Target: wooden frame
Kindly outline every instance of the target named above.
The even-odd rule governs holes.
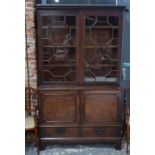
[[[118,26],[119,30],[118,43],[118,52],[117,50],[118,55],[117,59],[120,60],[121,58],[121,54],[122,26],[123,15],[121,10],[120,9],[122,8],[116,8],[113,10],[102,7],[98,7],[98,11],[94,10],[95,8],[92,9],[95,11],[91,12],[88,10],[92,8],[88,6],[87,10],[83,10],[79,8],[79,10],[78,11],[76,7],[73,7],[74,10],[70,10],[73,8],[71,7],[64,7],[62,10],[62,7],[51,7],[51,10],[50,7],[39,7],[37,10],[37,18],[38,24],[37,22],[38,28],[37,26],[38,46],[38,60],[39,58],[38,65],[38,74],[39,72],[38,81],[39,85],[47,85],[55,83],[57,81],[49,82],[51,81],[46,82],[43,80],[43,76],[42,72],[43,62],[42,63],[43,57],[43,52],[42,48],[45,46],[43,46],[42,35],[41,27],[42,23],[42,16],[75,16],[76,18],[76,35],[77,33],[76,40],[76,59],[77,63],[76,80],[75,82],[69,82],[65,81],[59,82],[56,83],[63,84],[81,84],[86,85],[84,84],[89,84],[89,82],[84,82],[84,76],[83,72],[84,64],[84,55],[85,51],[83,41],[84,43],[84,16],[114,16],[118,16],[119,20],[119,24]],[[117,81],[115,82],[110,82],[108,83],[115,84],[119,84],[120,78],[120,66],[121,61],[118,61],[117,66]],[[106,84],[109,82],[90,82],[90,84]],[[101,8],[105,9],[104,12]]]
[[[37,38],[38,44],[37,48],[38,54],[38,81],[39,103],[39,117],[40,115],[39,124],[39,131],[41,144],[39,145],[42,147],[50,142],[55,143],[63,143],[104,142],[116,144],[115,145],[116,150],[121,148],[121,142],[123,126],[122,114],[123,116],[122,92],[120,88],[120,77],[121,55],[122,38],[123,18],[123,9],[126,7],[119,7],[109,6],[105,7],[79,6],[43,6],[37,5],[36,17],[37,19]],[[45,82],[42,78],[42,62],[44,58],[43,53],[42,46],[43,48],[43,42],[41,29],[42,25],[42,16],[76,16],[76,48],[77,74],[76,81],[68,82],[52,81]],[[84,46],[85,34],[85,16],[105,16],[117,16],[119,20],[118,21],[118,27],[119,31],[118,35],[117,60],[118,58],[117,67],[117,81],[113,82],[84,82],[84,68],[85,50]],[[72,121],[73,115],[77,117],[76,122]],[[84,121],[86,112],[88,117],[88,121]],[[94,108],[94,116],[90,116],[89,112],[93,112]],[[44,118],[48,118],[50,121],[45,121]],[[75,96],[76,100],[70,100]],[[52,110],[54,109],[57,111],[56,113]],[[76,110],[72,109],[76,106]],[[89,98],[85,99],[87,95]],[[105,118],[102,120],[103,115]],[[66,104],[69,107],[65,107]],[[66,110],[67,108],[72,110]],[[63,113],[66,111],[66,115]],[[114,115],[110,114],[114,112]],[[94,107],[93,109],[91,105]]]

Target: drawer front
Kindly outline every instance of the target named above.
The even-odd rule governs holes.
[[[120,127],[118,126],[108,126],[104,127],[86,127],[82,128],[82,137],[119,137],[120,135]]]
[[[78,137],[79,130],[78,128],[64,127],[47,127],[45,128],[40,128],[40,133],[41,137],[49,137],[47,138],[54,137]]]

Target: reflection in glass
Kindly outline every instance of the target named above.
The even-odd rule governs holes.
[[[116,16],[86,16],[85,19],[85,52],[84,73],[84,81],[87,82],[116,82],[117,80],[118,58],[118,37],[119,33],[118,28],[118,17]]]
[[[76,81],[76,45],[75,41],[76,35],[76,17],[74,16],[43,16],[42,19],[42,33],[43,53],[43,77],[44,81],[49,82],[71,82]]]

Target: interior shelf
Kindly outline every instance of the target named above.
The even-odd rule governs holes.
[[[62,45],[47,45],[49,46],[44,46],[42,47],[49,48],[76,48],[76,46],[74,45],[66,45],[68,46]]]
[[[67,67],[76,66],[76,64],[63,64],[57,65],[59,64],[55,65],[52,64],[51,66],[54,67]]]
[[[53,29],[54,27],[54,29],[58,28],[62,28],[69,29],[67,28],[76,29],[76,27],[74,26],[69,26],[65,25],[67,26],[63,26],[59,25],[61,26],[58,25],[56,26],[42,26],[42,29]]]
[[[100,28],[107,29],[112,29],[110,28],[114,29],[112,28],[116,29],[117,28],[118,29],[120,27],[116,26],[92,26],[94,27],[89,26],[85,26],[86,29],[99,29],[97,28],[102,29]]]
[[[83,47],[88,48],[101,48],[105,47],[110,48],[116,48],[119,47],[115,45],[111,45],[103,46],[105,45],[93,46],[87,46],[87,45]]]
[[[114,67],[118,65],[112,64],[97,64],[93,65],[89,64],[91,65],[85,65],[85,67]]]

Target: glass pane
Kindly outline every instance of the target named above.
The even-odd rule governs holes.
[[[75,46],[76,30],[75,31],[76,22],[76,18],[73,16],[43,16],[42,21],[42,28],[43,44],[46,46]]]
[[[42,19],[42,34],[43,54],[43,81],[50,82],[72,82],[76,81],[76,40],[75,42],[76,34],[76,17],[74,16],[43,16]]]
[[[84,81],[87,82],[115,82],[117,81],[118,61],[118,38],[119,34],[118,23],[118,17],[114,16],[86,16],[85,19],[85,49],[84,76]]]

